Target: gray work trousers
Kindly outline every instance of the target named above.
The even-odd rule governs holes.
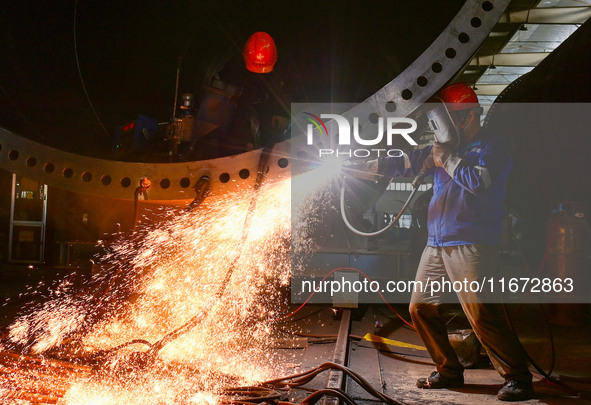
[[[532,376],[528,369],[527,361],[522,348],[507,322],[501,304],[490,302],[483,293],[466,291],[462,288],[457,294],[463,310],[472,328],[485,348],[495,368],[503,378],[531,382]],[[425,284],[429,280],[465,281],[482,280],[483,275],[490,279],[497,275],[498,253],[496,246],[479,244],[445,247],[434,247],[428,246],[424,249],[415,279]],[[442,301],[442,294],[428,291],[414,291],[411,298],[410,309],[411,318],[439,373],[446,377],[455,377],[463,374],[463,368],[449,341],[446,326],[439,311],[439,306]]]

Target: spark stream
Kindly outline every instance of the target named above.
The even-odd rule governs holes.
[[[350,292],[360,293],[373,292],[371,293],[384,292],[392,293],[397,292],[403,293],[410,292],[420,292],[424,291],[423,281],[407,280],[401,280],[395,281],[391,280],[386,283],[385,289],[381,287],[380,283],[376,281],[371,281],[367,279],[362,280],[350,281],[343,278],[331,280],[303,280],[301,283],[302,293],[325,293],[330,292],[331,297],[336,293],[352,293]]]

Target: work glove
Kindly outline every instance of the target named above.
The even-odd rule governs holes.
[[[451,178],[455,178],[455,172],[458,167],[464,161],[456,154],[454,154],[451,148],[445,144],[436,143],[433,144],[432,150],[432,154],[435,166],[443,168],[448,174]]]
[[[445,164],[448,159],[452,154],[452,149],[444,144],[442,144],[435,142],[432,148],[432,154],[434,163],[436,167],[440,167],[445,168]]]
[[[422,167],[417,176],[413,180],[412,184],[414,188],[418,188],[420,185],[425,184],[425,178],[431,168],[432,170],[435,166],[433,155],[434,154],[430,153],[423,162]]]
[[[424,160],[421,171],[426,171],[435,167],[434,156],[433,158],[433,153],[432,153],[427,156],[428,157]]]

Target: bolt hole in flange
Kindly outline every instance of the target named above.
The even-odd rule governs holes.
[[[186,177],[184,177],[179,180],[179,184],[181,188],[186,188],[190,186],[190,179]]]
[[[91,181],[92,179],[92,174],[89,172],[84,172],[81,177],[83,181],[87,183]]]
[[[16,150],[11,150],[8,154],[9,159],[14,161],[18,159],[19,157],[19,152]]]
[[[65,168],[62,172],[63,177],[68,179],[72,177],[73,177],[74,172],[73,171],[71,168]]]
[[[221,183],[228,183],[230,181],[230,177],[229,173],[222,173],[221,175],[220,173],[219,179]]]
[[[465,44],[469,42],[470,40],[470,36],[466,33],[460,33],[460,35],[458,37],[459,41],[463,44]]]
[[[168,189],[170,187],[171,183],[169,179],[167,178],[163,178],[162,180],[161,178],[160,184],[159,182],[161,188],[164,189]]]
[[[489,1],[484,1],[482,5],[482,9],[487,12],[492,10],[493,8],[493,4]]]
[[[397,108],[397,106],[395,102],[389,101],[391,102],[387,102],[385,106],[386,111],[390,112],[391,113],[395,112]]]
[[[242,179],[247,179],[250,175],[250,171],[247,169],[241,169],[239,173],[239,177]]]
[[[411,90],[407,89],[406,89],[402,91],[401,95],[404,100],[410,100],[412,98],[413,94]]]
[[[425,76],[421,76],[417,78],[417,83],[419,87],[424,87],[428,84],[428,80]]]
[[[280,168],[286,168],[289,164],[289,160],[285,158],[280,158],[277,163]]]
[[[47,174],[50,174],[54,172],[55,170],[55,165],[52,163],[47,163],[44,165],[44,169]]]
[[[110,182],[112,181],[111,176],[107,175],[103,175],[101,178],[101,183],[105,186],[107,186],[112,183]]]
[[[431,69],[434,73],[439,73],[443,70],[443,66],[438,62],[436,62],[432,64]]]
[[[31,168],[36,166],[37,164],[37,159],[34,157],[28,157],[26,161],[27,166]]]
[[[123,188],[127,188],[130,187],[131,183],[131,181],[129,177],[123,177],[120,181],[120,183]]]

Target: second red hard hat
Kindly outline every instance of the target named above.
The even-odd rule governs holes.
[[[250,37],[245,44],[243,51],[243,56],[246,67],[249,71],[256,73],[267,73],[272,71],[277,60],[277,51],[275,43],[272,37],[268,34],[264,32],[257,32],[250,36]]]

